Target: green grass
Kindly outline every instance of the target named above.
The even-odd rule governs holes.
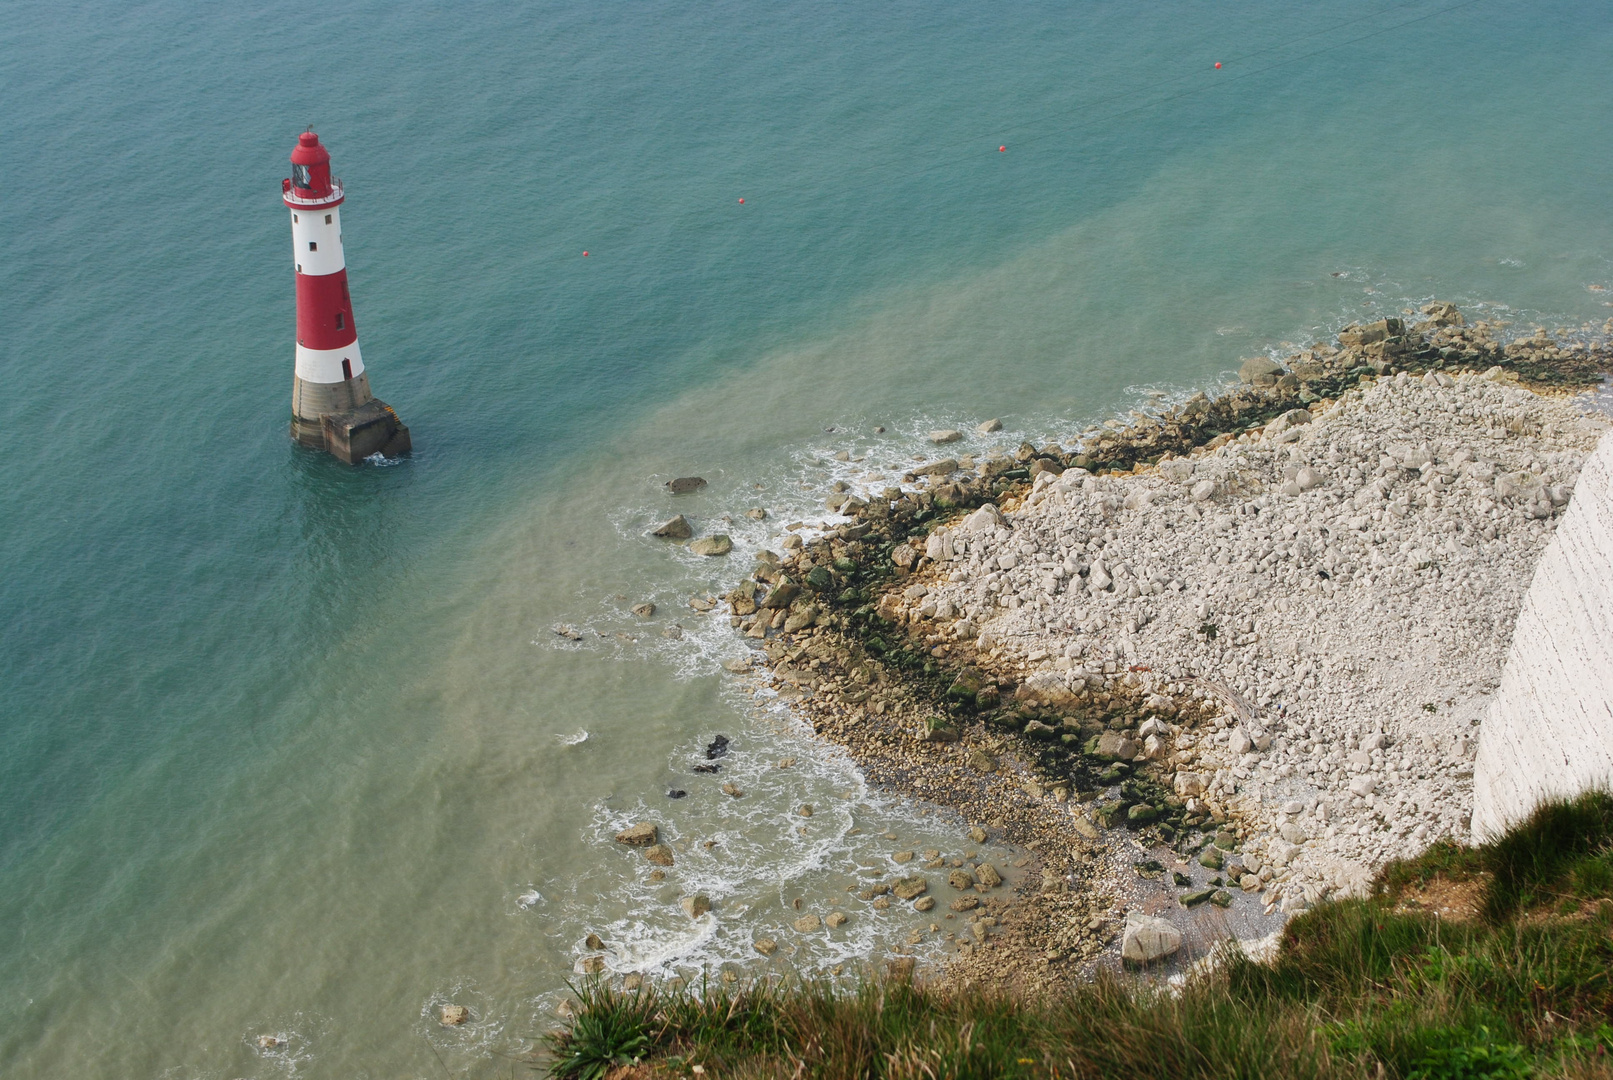
[[[613,1066],[643,1060],[647,1075],[751,1077],[893,1078],[1056,1077],[1127,1078],[1402,1078],[1406,1080],[1509,1080],[1526,1077],[1613,1078],[1613,797],[1598,793],[1546,807],[1496,842],[1477,849],[1438,844],[1418,859],[1386,868],[1371,898],[1327,903],[1290,921],[1276,961],[1262,966],[1238,958],[1172,996],[1114,974],[1058,995],[1019,997],[979,991],[953,991],[897,980],[870,980],[851,988],[813,981],[767,981],[748,986],[618,992],[597,984],[580,988],[577,1019],[549,1039],[553,1076],[602,1078]],[[1482,883],[1482,916],[1470,921],[1444,920],[1402,903],[1407,893],[1438,878]]]
[[[1607,882],[1613,875],[1608,856],[1613,853],[1613,795],[1601,792],[1541,807],[1525,825],[1512,830],[1483,849],[1485,866],[1495,877],[1487,896],[1487,914],[1492,918],[1503,918],[1521,907],[1570,894],[1591,895],[1580,891],[1591,882]]]

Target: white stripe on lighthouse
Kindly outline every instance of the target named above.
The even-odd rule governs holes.
[[[301,208],[292,211],[292,229],[294,252],[294,263],[304,275],[323,276],[338,272],[345,267],[341,236],[340,206],[313,210]],[[330,224],[324,223],[327,216],[331,219]]]
[[[347,377],[357,377],[364,369],[357,340],[350,345],[335,350],[313,350],[299,344],[296,348],[296,375],[303,380],[316,383],[335,383],[344,381]],[[342,365],[344,359],[349,360],[350,372],[344,372]]]

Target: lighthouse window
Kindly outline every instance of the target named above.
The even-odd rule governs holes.
[[[309,243],[309,251],[317,251],[317,242],[311,241]]]
[[[345,314],[338,312],[336,315],[336,328],[339,330],[344,329],[345,325]]]
[[[326,225],[332,224],[332,215],[326,214],[324,220]]]
[[[305,189],[312,189],[309,167],[305,165],[298,165],[294,164],[292,167],[294,186]]]

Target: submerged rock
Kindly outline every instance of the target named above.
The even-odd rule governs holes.
[[[640,822],[616,834],[615,838],[616,842],[632,846],[647,846],[655,844],[658,839],[658,828],[655,824],[647,822]]]
[[[891,891],[899,898],[905,900],[913,899],[928,891],[928,881],[921,875],[902,879],[893,886]]]
[[[672,494],[679,495],[690,493],[707,486],[707,481],[703,478],[696,476],[675,478],[665,485]]]
[[[732,551],[733,545],[731,539],[727,534],[714,534],[692,542],[689,546],[689,550],[694,554],[711,557],[728,555]]]

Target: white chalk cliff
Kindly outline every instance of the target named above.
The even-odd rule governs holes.
[[[1536,570],[1518,618],[1502,678],[1481,729],[1475,772],[1473,832],[1476,841],[1492,836],[1526,816],[1541,800],[1613,784],[1613,434],[1608,434],[1585,464],[1572,500]]]

